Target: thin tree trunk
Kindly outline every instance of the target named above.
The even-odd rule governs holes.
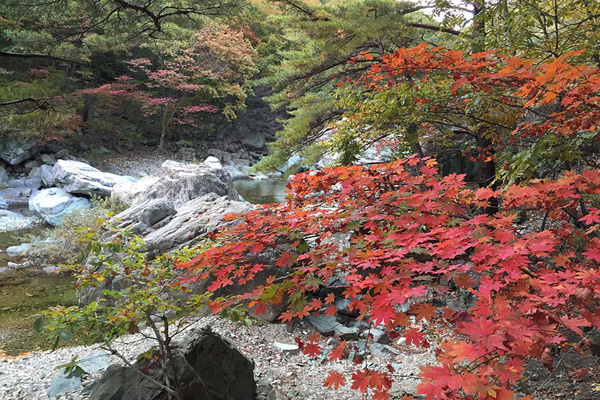
[[[161,134],[159,144],[159,150],[162,150],[164,147],[164,143],[166,134],[167,126],[167,121],[168,107],[169,106],[165,105],[163,114],[161,130]]]

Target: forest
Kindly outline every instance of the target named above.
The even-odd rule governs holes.
[[[2,0],[0,10],[0,399],[187,400],[461,399],[468,400],[600,399],[600,77],[600,1],[584,0]],[[107,364],[97,368],[94,354],[100,354]]]

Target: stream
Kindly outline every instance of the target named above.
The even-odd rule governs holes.
[[[38,333],[33,329],[33,325],[41,311],[57,305],[67,306],[76,304],[76,300],[73,280],[70,276],[49,275],[41,271],[29,269],[22,269],[14,270],[10,269],[0,275],[0,354],[15,355],[26,351],[44,349],[52,347],[43,333]],[[5,253],[7,247],[21,244],[25,239],[25,235],[36,235],[47,229],[42,224],[32,228],[9,232],[0,233],[0,268],[6,267],[8,262],[20,263],[26,261],[22,258],[10,257]]]
[[[37,332],[32,328],[41,311],[54,306],[69,306],[77,304],[74,286],[74,280],[71,276],[57,275],[49,275],[37,270],[27,269],[18,269],[0,273],[0,355],[16,355],[28,351],[49,349],[53,345],[46,338],[45,334]],[[244,199],[254,204],[262,204],[280,202],[284,201],[285,181],[261,180],[235,181],[235,187]],[[12,232],[0,233],[0,268],[6,267],[8,262],[23,263],[25,259],[8,256],[5,252],[8,247],[21,244],[26,241],[26,235],[40,235],[46,230],[47,226],[39,225],[35,227]],[[27,214],[29,210],[17,209],[11,211]]]

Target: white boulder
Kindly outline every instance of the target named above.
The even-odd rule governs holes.
[[[223,168],[221,163],[220,160],[213,156],[208,156],[204,162],[204,164],[214,169],[219,169]]]
[[[227,196],[232,200],[238,200],[239,196],[233,185],[230,175],[222,168],[214,169],[205,164],[186,164],[168,160],[163,163],[161,167],[151,175],[141,178],[136,183],[124,182],[114,185],[112,196],[119,199],[129,205],[137,205],[153,199],[162,199],[170,201],[176,209],[188,201],[213,192],[219,196]]]
[[[51,225],[56,226],[62,225],[66,217],[77,211],[89,208],[91,205],[90,201],[84,198],[75,197],[62,188],[51,188],[40,190],[29,198],[29,209],[39,216]]]
[[[58,160],[52,169],[52,181],[55,186],[62,187],[68,192],[74,194],[110,196],[114,186],[119,183],[127,183],[134,182],[136,179],[132,177],[124,176],[103,172],[89,165],[82,162],[69,160]]]

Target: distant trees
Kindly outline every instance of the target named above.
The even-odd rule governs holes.
[[[122,76],[111,83],[82,91],[81,94],[97,97],[103,103],[96,106],[96,112],[125,117],[135,120],[142,116],[154,118],[160,132],[159,149],[162,149],[169,129],[173,125],[185,125],[197,127],[205,115],[220,112],[228,119],[235,119],[236,113],[244,109],[249,80],[257,71],[254,60],[255,50],[243,34],[224,25],[208,23],[187,43],[183,43],[180,48],[173,48],[154,58],[160,65],[155,67],[150,59],[137,59],[127,62],[134,77]],[[140,113],[127,115],[124,107],[128,107],[123,98],[138,105]],[[94,127],[94,120],[88,122]]]
[[[151,0],[147,1],[127,0],[105,0],[90,2],[81,0],[27,1],[8,0],[0,4],[0,83],[0,120],[2,124],[1,134],[49,136],[67,136],[88,116],[79,96],[73,94],[91,86],[99,86],[127,72],[126,61],[137,58],[152,58],[158,67],[161,60],[171,59],[186,45],[199,45],[193,40],[207,40],[202,46],[211,46],[231,33],[225,24],[211,25],[209,18],[227,19],[243,11],[245,2],[237,0],[207,0],[200,2],[188,0]],[[249,86],[245,81],[251,74],[241,65],[232,65],[230,71],[240,69],[239,76],[226,76],[222,81],[230,85],[231,96],[236,98],[237,105],[233,108],[231,99],[220,98],[223,111],[230,114],[240,107]],[[205,77],[204,85],[207,89],[212,85],[219,94],[225,89],[220,79]],[[246,50],[240,48],[240,59],[254,56]],[[215,60],[223,60],[228,56],[215,51]],[[223,46],[235,51],[226,39]],[[242,86],[233,87],[234,79]],[[239,40],[239,35],[234,34],[232,40]],[[197,37],[201,30],[204,38]]]

